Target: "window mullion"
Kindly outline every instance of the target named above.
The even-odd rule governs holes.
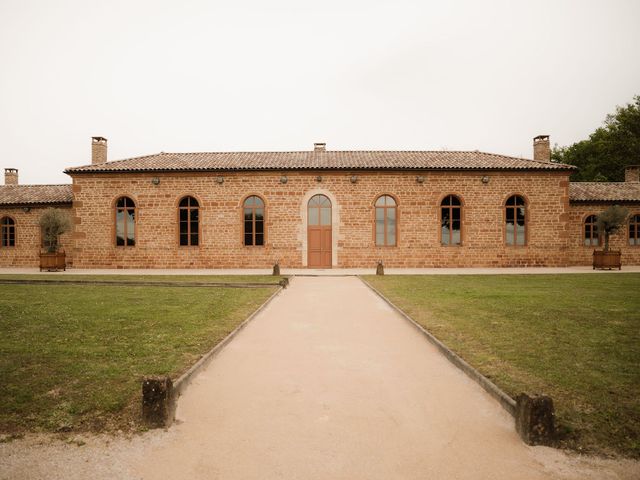
[[[256,208],[257,207],[253,206],[251,212],[252,210],[252,246],[256,246],[256,223],[257,225],[256,216]]]
[[[449,223],[449,227],[448,244],[449,246],[453,245],[453,236],[454,224],[453,207],[450,205],[454,202],[452,198],[450,198],[450,204],[448,207]]]
[[[388,220],[386,202],[383,208],[383,246],[388,246],[388,233],[387,229],[388,225]]]
[[[447,208],[447,212],[449,216],[449,225],[447,225],[447,245],[451,246],[452,244],[453,246],[453,208],[449,205]],[[449,200],[449,204],[451,204],[453,201],[450,197]]]
[[[187,216],[186,214],[187,220],[187,246],[191,246],[191,211],[189,207],[186,208]],[[190,205],[190,201],[188,199],[187,204]]]
[[[513,207],[513,212],[514,232],[514,246],[518,246],[518,230],[517,225],[518,227],[517,211],[517,207]]]
[[[390,222],[388,212],[391,207],[387,206],[385,208],[385,242],[386,246],[390,246],[389,233],[389,224]]]

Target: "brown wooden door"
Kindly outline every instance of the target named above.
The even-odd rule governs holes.
[[[332,264],[332,235],[331,212],[331,202],[325,195],[315,195],[309,200],[308,207],[308,267],[313,268],[331,268]]]

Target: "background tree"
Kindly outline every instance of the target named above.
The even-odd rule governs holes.
[[[627,219],[629,216],[629,211],[627,208],[616,205],[612,205],[598,215],[596,219],[598,231],[604,233],[604,251],[609,252],[609,236],[617,231],[626,224]]]
[[[56,208],[47,208],[42,215],[39,222],[41,227],[45,243],[48,253],[53,253],[58,251],[58,242],[59,236],[71,230],[72,226],[71,218],[67,212]]]
[[[583,140],[567,147],[554,147],[552,153],[552,160],[577,166],[580,170],[570,178],[574,181],[624,181],[624,168],[628,165],[637,164],[640,160],[640,95],[636,95],[633,102],[623,107],[617,107],[615,113],[607,115],[604,125],[591,134],[587,140]]]

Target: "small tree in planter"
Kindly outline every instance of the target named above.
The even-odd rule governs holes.
[[[65,255],[64,251],[60,252],[58,242],[59,236],[71,230],[72,226],[71,219],[67,212],[54,208],[48,208],[42,215],[39,222],[46,247],[46,252],[40,253],[40,270],[56,270],[61,268],[66,269]]]
[[[621,251],[611,251],[609,247],[610,235],[616,233],[619,229],[625,225],[629,215],[629,210],[618,205],[613,205],[598,215],[596,221],[599,232],[604,235],[604,249],[601,251],[594,251],[594,259],[593,268],[612,268],[616,267],[621,269]]]

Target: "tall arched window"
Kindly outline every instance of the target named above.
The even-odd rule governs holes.
[[[260,246],[264,245],[264,223],[265,209],[263,200],[257,196],[250,196],[244,201],[243,208],[244,230],[244,246]]]
[[[187,196],[182,198],[179,204],[179,246],[199,246],[199,205],[197,200],[191,196]]]
[[[585,218],[583,231],[584,233],[584,246],[600,246],[600,236],[598,230],[597,223],[597,219],[596,215],[590,215]]]
[[[461,201],[456,195],[448,195],[441,203],[441,245],[461,245]]]
[[[382,195],[375,201],[375,240],[376,246],[396,246],[397,238],[397,207],[395,199],[389,195]]]
[[[629,222],[629,245],[640,245],[640,215],[631,215]]]
[[[8,217],[3,217],[0,221],[0,247],[15,247],[16,239],[16,233],[15,222],[12,218]]]
[[[518,195],[512,195],[507,201],[505,205],[506,236],[505,241],[507,245],[525,245],[526,237],[526,204],[524,198]]]
[[[116,233],[116,246],[135,246],[135,223],[136,209],[134,201],[128,197],[120,197],[116,202],[116,223],[115,227]]]

